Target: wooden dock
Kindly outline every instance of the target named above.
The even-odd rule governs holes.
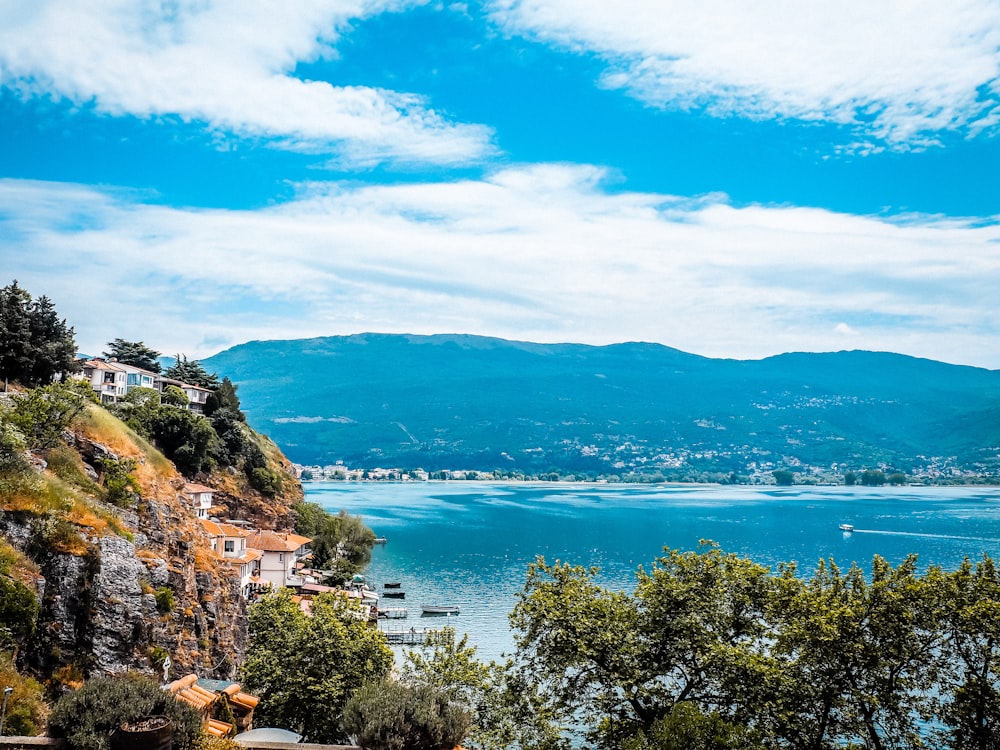
[[[424,643],[428,635],[434,631],[430,629],[422,629],[412,628],[408,629],[392,630],[381,629],[389,644],[420,645]]]
[[[394,619],[408,618],[408,609],[401,607],[388,607],[386,608],[379,608],[377,611],[379,618]]]

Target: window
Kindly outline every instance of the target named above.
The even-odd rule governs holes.
[[[234,552],[235,548],[235,540],[225,540],[224,545],[224,552]]]

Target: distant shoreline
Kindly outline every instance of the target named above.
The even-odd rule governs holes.
[[[458,483],[476,485],[569,485],[604,487],[612,486],[647,487],[705,487],[789,490],[800,488],[827,488],[834,487],[854,489],[896,489],[901,490],[909,488],[1000,488],[1000,480],[993,478],[985,478],[979,482],[916,482],[899,485],[884,484],[878,485],[871,485],[835,483],[795,483],[791,485],[778,485],[774,483],[747,483],[691,482],[672,481],[652,482],[603,481],[559,479],[555,480],[491,478],[487,479],[429,479],[423,480],[403,479],[300,479],[301,484],[388,484],[411,485],[435,484],[446,485]]]

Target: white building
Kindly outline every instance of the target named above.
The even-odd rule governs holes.
[[[307,545],[313,540],[309,538],[290,533],[279,533],[268,530],[259,530],[251,533],[247,540],[247,547],[261,552],[260,569],[259,577],[277,588],[288,586],[296,587],[315,582],[313,578],[298,574],[299,565],[312,555]]]
[[[247,542],[250,532],[227,523],[217,522],[202,518],[201,522],[215,554],[224,562],[231,566],[240,580],[240,590],[245,598],[249,598],[261,588],[262,581],[259,577],[259,562],[262,556],[261,551],[247,548]]]
[[[196,514],[199,519],[207,519],[209,516],[209,512],[213,506],[213,489],[196,483],[185,483],[182,491],[184,495],[188,497]]]

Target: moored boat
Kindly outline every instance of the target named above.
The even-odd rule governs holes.
[[[387,590],[383,592],[383,596],[387,598],[394,598],[403,599],[406,595],[404,591],[398,590]]]
[[[386,589],[397,589],[401,587],[401,582],[385,582],[382,586]]]
[[[854,531],[854,527],[852,524],[844,523],[839,525],[839,529],[845,532],[849,533]]]
[[[459,614],[460,608],[458,605],[422,605],[422,612],[426,615],[444,615]]]

